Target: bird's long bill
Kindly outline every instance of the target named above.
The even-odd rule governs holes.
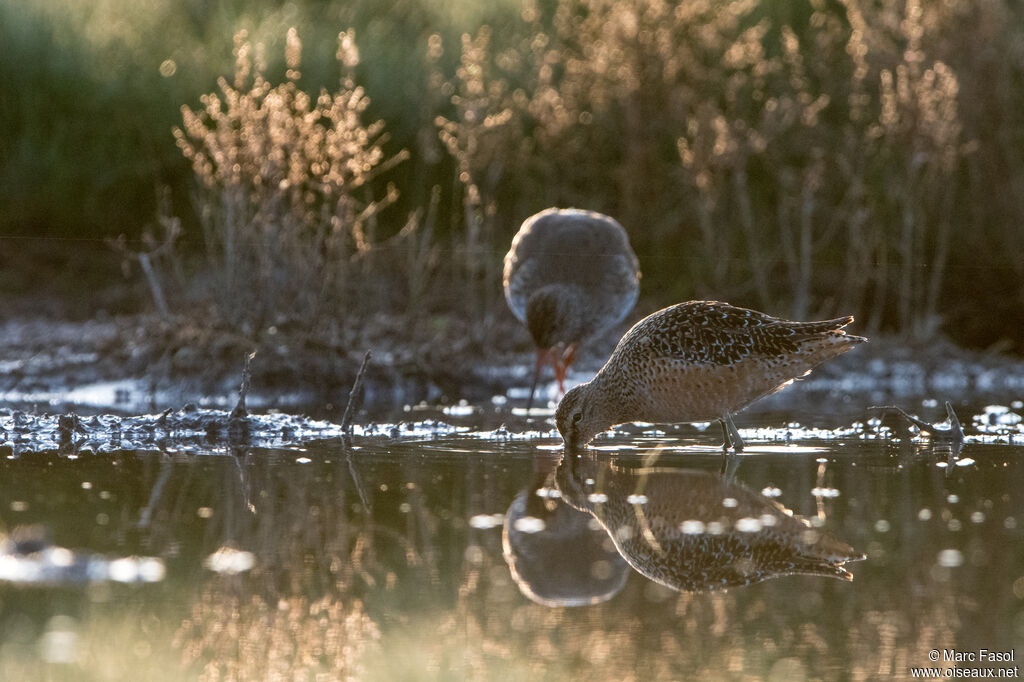
[[[537,351],[535,367],[527,405],[526,409],[528,414],[531,409],[535,392],[543,366],[546,364],[549,353],[548,349],[538,349]]]

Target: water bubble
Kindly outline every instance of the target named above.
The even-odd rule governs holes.
[[[596,504],[600,504],[608,502],[608,496],[603,493],[593,493],[587,496],[587,500],[591,503]]]
[[[940,551],[937,556],[937,562],[939,566],[950,568],[962,566],[964,559],[962,552],[959,550],[950,548]]]
[[[40,639],[38,645],[41,658],[48,663],[59,664],[72,664],[78,660],[78,635],[76,631],[77,623],[72,617],[62,615],[51,618],[47,625],[47,630]]]
[[[479,514],[469,518],[469,525],[474,528],[484,530],[494,528],[502,525],[504,521],[504,514]]]
[[[782,492],[778,487],[772,486],[769,485],[762,489],[761,493],[763,496],[772,498],[781,496]]]
[[[932,513],[930,509],[926,508],[922,508],[918,513],[918,519],[922,521],[926,521],[932,519]]]
[[[881,533],[885,533],[889,531],[891,527],[890,522],[885,519],[878,519],[874,525],[875,531]]]
[[[760,520],[756,518],[745,517],[737,520],[735,524],[735,530],[742,532],[758,532],[763,528]]]
[[[68,567],[73,565],[75,559],[74,554],[71,550],[61,547],[53,547],[46,553],[48,561],[52,566],[59,567]]]
[[[722,506],[726,508],[735,508],[738,506],[738,502],[735,498],[727,497],[722,500]]]
[[[512,527],[517,531],[530,534],[540,532],[546,528],[546,524],[544,520],[539,518],[529,516],[525,516],[515,520]]]
[[[166,576],[166,565],[162,559],[153,557],[143,557],[138,560],[138,577],[143,582],[158,582],[163,580]]]
[[[702,521],[696,520],[685,520],[680,526],[681,533],[692,535],[702,534],[705,530],[705,525]]]
[[[255,564],[255,556],[250,552],[226,546],[219,549],[205,559],[203,563],[204,567],[216,573],[232,575],[251,570]]]
[[[127,557],[125,558],[117,559],[110,562],[108,568],[108,575],[110,580],[123,583],[133,583],[139,581],[139,562],[133,558]]]
[[[626,499],[629,504],[640,505],[646,504],[648,500],[647,496],[642,494],[630,494]]]

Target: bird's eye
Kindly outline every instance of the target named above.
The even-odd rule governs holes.
[[[582,414],[581,412],[577,412],[572,415],[571,420],[573,424],[576,424],[580,422],[582,418]]]

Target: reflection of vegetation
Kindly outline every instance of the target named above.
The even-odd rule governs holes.
[[[269,603],[260,597],[241,595],[229,596],[216,589],[200,596],[178,634],[187,663],[196,661],[205,662],[199,680],[210,682],[221,680],[252,681],[275,679],[359,680],[364,676],[364,658],[380,634],[376,626],[362,610],[360,601],[347,602],[337,597],[312,600],[304,596],[296,596]]]
[[[396,205],[378,216],[366,245],[403,234],[381,251],[373,269],[404,284],[367,302],[402,309],[450,276],[456,291],[492,291],[437,304],[486,316],[501,308],[495,289],[498,258],[521,218],[551,204],[583,206],[612,213],[630,232],[656,303],[712,295],[803,318],[839,311],[860,313],[870,332],[884,327],[928,337],[943,321],[964,339],[992,342],[1020,327],[1024,304],[1019,286],[1021,241],[1024,108],[1024,63],[1018,57],[1024,23],[1014,2],[965,3],[904,1],[670,3],[660,0],[562,0],[472,8],[474,3],[352,2],[329,7],[315,2],[204,3],[29,2],[0,4],[0,38],[7,49],[0,68],[10,94],[0,107],[4,232],[94,235],[124,231],[138,234],[156,204],[153,185],[168,182],[182,214],[190,180],[168,134],[182,103],[191,106],[228,71],[228,37],[241,29],[268,45],[267,79],[279,94],[317,91],[335,80],[333,59],[338,32],[354,26],[364,53],[354,75],[371,99],[367,120],[384,120],[395,137],[382,145],[387,159],[408,148],[410,161],[344,196],[348,211],[388,195],[387,181],[400,191]],[[310,226],[317,238],[288,248],[322,259],[307,275],[335,277],[325,266],[342,266],[319,227]],[[282,58],[293,25],[307,45],[301,75]],[[982,311],[969,302],[983,293],[998,292]],[[356,226],[348,213],[342,231],[351,240]],[[292,122],[305,110],[290,106]]]

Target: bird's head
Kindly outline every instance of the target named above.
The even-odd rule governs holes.
[[[564,395],[556,410],[556,424],[568,450],[586,446],[599,433],[612,426],[612,422],[603,415],[599,401],[592,398],[590,382],[573,387]]]
[[[581,341],[580,318],[574,293],[564,286],[552,285],[538,290],[529,297],[526,307],[526,325],[537,347],[543,349],[553,348],[561,344],[563,348]]]

